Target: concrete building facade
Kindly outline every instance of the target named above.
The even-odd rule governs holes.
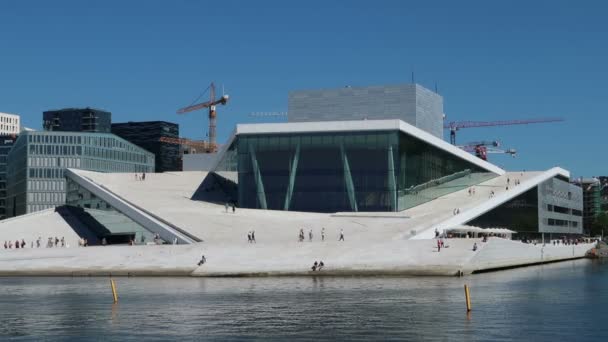
[[[288,122],[295,122],[335,121],[352,120],[369,120],[398,119],[417,127],[439,138],[443,138],[443,98],[438,94],[417,84],[405,84],[390,86],[350,87],[334,89],[293,91],[289,93],[288,108]]]
[[[66,199],[66,182],[64,174],[67,168],[74,168],[104,172],[130,172],[147,173],[154,172],[154,155],[131,143],[112,134],[69,132],[39,132],[31,131],[22,133],[16,141],[8,155],[7,184],[7,216],[11,217],[55,207],[64,204]]]

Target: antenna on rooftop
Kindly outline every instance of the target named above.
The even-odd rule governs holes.
[[[438,94],[439,94],[438,89],[438,85],[436,81],[435,84],[435,93]]]
[[[413,69],[411,73],[411,78],[412,84],[415,84],[415,77]]]

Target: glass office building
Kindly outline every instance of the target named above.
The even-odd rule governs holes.
[[[111,133],[111,112],[85,107],[87,108],[68,108],[43,112],[43,127],[45,131],[82,132],[86,132]]]
[[[13,146],[8,156],[7,183],[7,216],[11,217],[55,207],[66,203],[66,183],[64,172],[66,168],[72,168],[104,172],[154,172],[154,155],[135,145],[112,134],[98,133],[63,132],[39,132],[31,131],[22,133]]]
[[[162,137],[171,138],[179,138],[179,125],[173,123],[162,121],[149,121],[145,122],[112,123],[112,133],[117,135],[132,143],[145,149],[146,150],[155,154],[155,172],[177,171],[181,171],[180,162],[180,145],[160,141]]]
[[[236,179],[238,198],[234,199],[240,207],[265,209],[316,212],[361,211],[401,211],[492,178],[497,174],[421,139],[398,130],[352,131],[332,132],[302,132],[271,134],[260,133],[250,134],[237,134],[229,148],[223,154],[214,173],[230,181],[230,173],[237,174]]]

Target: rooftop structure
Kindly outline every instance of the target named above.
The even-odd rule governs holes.
[[[85,108],[68,108],[43,112],[43,127],[45,131],[81,132],[111,133],[111,113],[106,111],[87,107]]]
[[[181,171],[179,156],[180,145],[160,141],[162,137],[173,138],[179,138],[179,125],[164,121],[149,121],[145,122],[112,123],[112,133],[150,152],[154,153],[155,157],[155,172]]]
[[[7,185],[7,216],[11,217],[55,207],[64,204],[66,199],[66,182],[64,174],[67,168],[74,168],[104,172],[154,172],[154,155],[133,144],[112,134],[71,132],[38,132],[24,131],[15,142],[8,156]]]
[[[359,87],[350,87],[331,89],[294,91],[289,93],[288,110],[288,122],[302,122],[366,120],[398,119],[417,127],[439,138],[443,138],[443,98],[438,94],[417,84],[401,84],[403,85]]]

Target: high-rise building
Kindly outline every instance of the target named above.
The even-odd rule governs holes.
[[[19,115],[13,114],[4,113],[0,113],[0,135],[9,135],[18,134],[20,131],[20,119]]]
[[[147,151],[127,141],[112,134],[100,133],[65,132],[48,132],[24,131],[17,139],[8,155],[7,184],[7,216],[11,217],[55,207],[66,203],[66,182],[64,174],[65,170],[69,168],[106,172],[148,173],[154,172],[154,155]]]
[[[293,91],[289,93],[288,106],[288,122],[307,122],[330,121],[363,120],[399,119],[423,130],[439,138],[443,138],[443,97],[436,93],[417,84],[404,84],[400,85],[359,87],[349,87],[333,89]]]
[[[81,132],[86,132],[111,133],[111,113],[106,111],[85,107],[87,108],[68,108],[43,112],[43,127],[45,131]]]
[[[162,137],[170,138],[179,138],[179,124],[162,121],[149,121],[147,122],[138,122],[112,123],[112,133],[146,150],[155,154],[155,172],[177,171],[181,170],[179,145],[159,141]]]

